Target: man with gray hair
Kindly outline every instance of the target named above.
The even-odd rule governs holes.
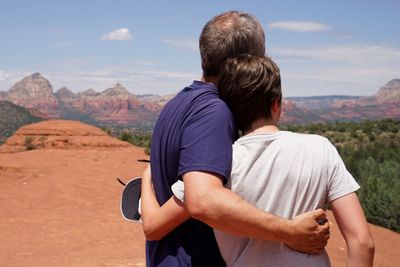
[[[148,240],[146,246],[147,266],[225,266],[221,256],[211,227],[236,235],[251,237],[282,242],[297,250],[308,253],[320,253],[324,247],[329,236],[328,225],[320,225],[317,221],[326,217],[324,211],[319,210],[298,216],[291,220],[284,219],[265,212],[251,205],[232,191],[224,188],[224,184],[230,176],[232,157],[232,142],[238,137],[233,117],[227,106],[219,97],[216,86],[221,66],[226,59],[245,54],[265,55],[265,38],[263,29],[256,19],[247,13],[231,11],[219,15],[210,20],[204,27],[200,37],[200,49],[203,73],[201,81],[195,81],[189,86],[185,88],[166,104],[159,117],[153,132],[151,147],[151,170],[154,189],[158,204],[162,206],[156,216],[166,214],[162,221],[167,223],[161,226],[158,236],[149,235],[152,231],[150,225],[156,225],[157,219],[151,218],[146,201],[146,196],[142,196],[142,212],[143,228]],[[184,181],[185,191],[185,205],[177,205],[170,187],[179,179]]]

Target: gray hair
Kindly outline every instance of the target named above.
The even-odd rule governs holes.
[[[262,27],[255,17],[245,12],[233,11],[229,11],[216,16],[209,21],[204,27],[201,33],[199,42],[203,74],[204,77],[218,77],[221,65],[229,58],[236,57],[243,54],[264,55],[265,53],[265,35]]]

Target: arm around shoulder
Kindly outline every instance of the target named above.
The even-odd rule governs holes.
[[[348,254],[346,266],[351,267],[356,266],[365,267],[373,265],[375,247],[369,227],[358,199],[356,193],[351,193],[330,202],[337,223],[346,242],[348,250]]]
[[[291,220],[281,218],[257,208],[253,206],[238,195],[223,186],[222,182],[222,178],[215,174],[204,172],[189,172],[183,175],[185,190],[185,204],[187,209],[191,216],[206,223],[215,228],[231,234],[266,240],[271,240],[285,243],[294,249],[306,253],[317,254],[321,253],[326,243],[326,233],[330,227],[327,224],[322,226],[317,223],[317,219],[326,215],[322,210],[313,211],[299,216]]]
[[[152,185],[150,168],[148,166],[143,174],[142,183],[141,208],[141,215],[143,231],[147,240],[159,240],[176,228],[190,217],[189,213],[185,209],[183,203],[173,196],[167,202],[160,206],[156,198]]]

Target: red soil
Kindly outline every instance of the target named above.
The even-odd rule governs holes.
[[[25,138],[22,133],[0,149],[0,185],[1,190],[0,199],[0,266],[145,266],[144,253],[144,238],[140,224],[125,221],[120,215],[119,204],[122,187],[116,180],[116,176],[126,181],[142,172],[146,164],[137,162],[137,159],[148,158],[141,149],[102,134],[100,130],[82,123],[65,121],[48,121],[22,128],[24,132],[37,137],[46,136],[49,143],[43,146],[37,144],[38,149],[15,153],[4,151],[12,151],[11,147]],[[380,227],[370,225],[376,245],[375,266],[397,266],[400,261],[400,235]],[[344,266],[346,246],[330,213],[332,224],[331,230],[332,236],[327,248],[334,266]],[[58,138],[69,139],[61,145],[52,145],[51,141],[54,137],[54,129],[58,129]],[[21,150],[22,144],[17,148]]]

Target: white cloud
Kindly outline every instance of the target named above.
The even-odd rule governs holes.
[[[321,23],[317,22],[301,21],[280,21],[276,22],[272,22],[267,25],[272,29],[281,29],[290,31],[303,32],[304,32],[327,31],[332,29],[332,27],[328,25]]]
[[[356,45],[334,45],[317,47],[301,48],[271,48],[269,52],[280,67],[283,82],[285,90],[285,95],[298,96],[335,94],[360,95],[372,95],[389,80],[400,77],[400,47],[384,45]]]
[[[101,40],[114,41],[126,41],[132,39],[132,35],[129,29],[125,28],[120,28],[108,33],[103,34],[100,38]]]
[[[396,78],[400,78],[400,46],[392,46],[385,44],[358,44],[336,45],[332,44],[299,48],[293,47],[271,47],[268,52],[280,66],[285,96],[301,96],[339,94],[352,95],[372,95],[382,86],[390,80]],[[198,65],[175,71],[171,71],[170,66],[164,68],[162,62],[132,60],[128,63],[123,65],[107,65],[95,66],[96,58],[76,58],[52,65],[38,66],[34,69],[27,69],[16,71],[5,69],[0,69],[0,91],[8,90],[16,82],[26,76],[39,71],[51,82],[55,91],[64,86],[74,91],[80,91],[90,88],[100,91],[110,87],[119,82],[134,94],[167,94],[177,92],[194,79],[199,79],[202,73]]]
[[[8,74],[4,71],[0,71],[0,81],[2,81],[6,80],[9,75],[10,74]]]
[[[164,39],[161,41],[176,48],[183,49],[193,51],[198,51],[199,49],[199,47],[198,40],[190,39]]]
[[[350,62],[356,64],[363,64],[369,62],[381,62],[386,63],[389,61],[396,61],[400,60],[400,48],[382,45],[331,45],[331,46],[300,48],[274,48],[270,49],[270,53],[280,57],[292,59],[304,59],[330,61],[344,61],[348,63]]]

